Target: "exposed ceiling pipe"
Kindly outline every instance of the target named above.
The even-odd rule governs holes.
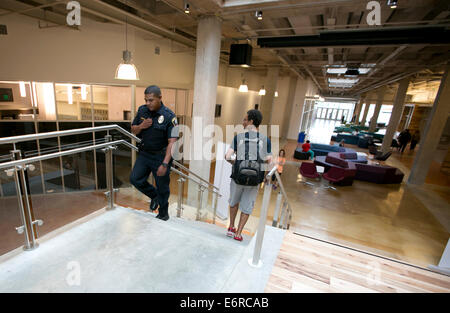
[[[18,11],[12,11],[7,13],[1,14],[0,13],[0,17],[3,17],[8,15],[19,14],[23,14],[37,9],[41,9],[49,7],[52,7],[59,4],[63,4],[67,3],[67,0],[65,1],[59,1],[51,3],[44,4],[30,8]]]
[[[123,16],[126,15],[129,19],[128,21],[129,25],[133,25],[133,21],[139,23],[143,24],[149,27],[148,31],[150,31],[154,33],[173,40],[181,44],[191,47],[195,48],[197,43],[193,40],[173,32],[161,26],[154,23],[148,21],[128,12],[99,0],[78,0],[83,3],[82,10],[86,10],[86,8],[98,12],[92,8],[92,4],[96,5],[100,5],[103,9],[111,11]],[[112,17],[109,14],[108,17]]]

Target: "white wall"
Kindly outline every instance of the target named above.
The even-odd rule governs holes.
[[[64,27],[58,27],[43,29],[38,29],[37,20],[18,14],[2,17],[2,24],[6,24],[8,28],[8,35],[1,36],[0,45],[1,56],[0,61],[0,80],[27,81],[39,81],[129,84],[131,81],[119,81],[114,79],[116,67],[121,62],[122,52],[125,48],[125,26],[96,22],[88,19],[84,19],[79,31]],[[135,83],[139,86],[145,86],[156,83],[162,87],[193,88],[195,58],[192,52],[182,52],[172,53],[169,40],[149,40],[144,38],[149,36],[138,32],[135,37],[133,29],[128,28],[128,48],[132,52],[133,60],[138,69],[141,80]],[[160,55],[154,54],[155,46],[160,46]]]

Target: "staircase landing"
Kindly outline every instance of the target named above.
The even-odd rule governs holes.
[[[266,226],[262,252],[263,268],[251,268],[247,261],[252,257],[256,236],[251,238],[244,236],[244,242],[238,242],[225,236],[225,230],[214,225],[180,219],[173,217],[165,222],[154,218],[154,214],[121,207],[111,211],[100,210],[60,230],[50,233],[39,240],[41,246],[33,251],[24,252],[17,250],[0,257],[0,292],[166,292],[170,293],[187,292],[263,292],[286,231]],[[77,273],[79,269],[80,284],[77,285]]]

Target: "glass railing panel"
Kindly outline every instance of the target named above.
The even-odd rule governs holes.
[[[0,169],[0,239],[0,256],[19,247],[24,245],[24,235],[17,232],[15,228],[23,225],[20,216],[18,200],[16,193],[16,186],[14,176],[8,176],[4,169]]]
[[[107,203],[103,190],[96,190],[95,185],[95,175],[92,150],[87,152],[62,157],[64,166],[61,170],[59,166],[59,158],[50,159],[45,161],[45,165],[54,164],[55,167],[43,166],[42,171],[42,175],[46,189],[46,194],[31,194],[31,199],[33,214],[35,219],[43,220],[44,224],[38,228],[39,237],[66,225],[90,214],[105,207]],[[33,164],[37,169],[39,166],[39,161]],[[32,188],[33,182],[30,178],[29,183]],[[63,186],[57,185],[62,182]]]

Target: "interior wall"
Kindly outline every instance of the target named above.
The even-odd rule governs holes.
[[[0,80],[24,81],[40,81],[94,83],[115,84],[129,84],[133,81],[120,81],[114,79],[115,71],[122,58],[122,52],[125,48],[125,26],[106,23],[100,23],[85,18],[78,31],[65,27],[57,27],[40,29],[36,20],[25,16],[15,14],[2,17],[2,24],[6,24],[8,28],[8,35],[2,37],[0,41],[0,49],[2,56],[0,60]],[[192,51],[180,52],[172,52],[172,47],[169,40],[161,39],[156,40],[150,39],[150,35],[139,32],[135,33],[131,26],[128,30],[128,48],[132,53],[133,60],[138,70],[141,79],[135,83],[140,86],[147,86],[154,83],[162,87],[193,88],[195,55]],[[155,46],[160,47],[160,54],[155,54]]]

